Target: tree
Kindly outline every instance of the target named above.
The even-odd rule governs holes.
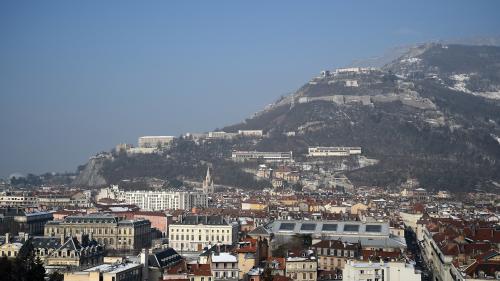
[[[47,277],[49,277],[49,281],[63,281],[64,279],[64,275],[56,271],[52,273]]]
[[[1,259],[0,257],[0,272],[2,276],[2,280],[9,281],[13,281],[14,279],[12,278],[13,274],[12,269],[13,266],[11,261],[6,257],[2,257]]]
[[[19,251],[18,255],[13,263],[13,276],[12,280],[19,281],[43,281],[45,277],[45,269],[42,262],[39,258],[35,256],[35,250],[31,239],[28,239],[23,245]]]

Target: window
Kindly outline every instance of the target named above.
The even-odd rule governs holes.
[[[303,223],[301,226],[300,230],[309,231],[314,231],[316,228],[316,224],[312,223]]]
[[[381,232],[381,227],[383,226],[379,225],[366,225],[366,232]]]
[[[337,231],[337,224],[323,224],[322,229],[322,231]]]
[[[295,223],[281,223],[279,229],[279,230],[283,230],[290,231],[294,229],[295,227]]]
[[[359,225],[349,224],[345,224],[344,227],[344,231],[349,232],[358,232],[359,230]]]

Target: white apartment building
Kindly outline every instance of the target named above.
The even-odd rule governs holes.
[[[237,257],[229,253],[222,252],[220,253],[211,253],[210,259],[211,261],[211,267],[212,273],[216,281],[221,280],[238,280],[239,274],[238,261]]]
[[[175,223],[169,225],[169,246],[173,248],[177,251],[182,251],[201,252],[206,247],[210,247],[217,244],[231,245],[237,242],[238,228],[237,224],[228,223],[222,216],[185,216],[181,222]]]
[[[38,204],[38,198],[33,196],[26,195],[20,194],[9,194],[11,195],[5,194],[0,194],[0,206],[20,207],[24,207],[35,206]]]
[[[138,144],[140,148],[156,148],[158,145],[163,146],[170,144],[175,138],[174,136],[143,136],[138,139]]]
[[[121,191],[118,197],[119,199],[124,201],[129,204],[134,204],[142,209],[151,211],[171,209],[172,210],[189,210],[194,207],[208,207],[208,199],[207,195],[199,192],[175,191],[143,191]]]
[[[341,156],[360,155],[361,153],[361,147],[309,147],[308,150],[308,156],[311,157],[334,157]]]
[[[380,262],[361,262],[350,260],[346,264],[343,270],[342,281],[365,281],[369,280],[374,281],[421,281],[421,276],[420,272],[416,271],[413,265],[403,262],[386,262],[388,263]]]
[[[237,161],[254,160],[261,159],[267,162],[292,162],[293,158],[292,151],[286,152],[268,152],[248,151],[233,151],[231,157],[233,161]]]
[[[263,131],[261,130],[238,130],[238,134],[242,136],[251,137],[262,137],[263,135]]]
[[[211,139],[231,139],[235,138],[238,134],[234,133],[229,133],[222,131],[211,131],[213,132],[208,132],[208,138]]]

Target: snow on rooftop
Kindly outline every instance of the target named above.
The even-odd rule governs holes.
[[[109,207],[109,210],[113,212],[124,212],[129,211],[131,210],[127,207],[123,207],[115,206],[113,207]]]
[[[217,253],[212,253],[212,262],[237,262],[237,260],[236,256],[234,256],[228,253],[223,253],[215,254]]]

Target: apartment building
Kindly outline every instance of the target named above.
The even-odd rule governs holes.
[[[22,193],[5,193],[0,195],[0,206],[11,207],[28,207],[37,206],[38,204],[38,198],[34,196]]]
[[[238,228],[237,224],[228,223],[222,216],[185,216],[180,222],[174,223],[169,225],[169,243],[171,247],[178,251],[186,251],[201,252],[206,247],[211,247],[212,245],[221,244],[231,245],[237,242]]]
[[[238,280],[238,262],[237,257],[231,254],[224,252],[213,252],[210,257],[210,261],[212,273],[214,280],[231,280],[235,281]]]
[[[359,281],[363,280],[382,281],[398,281],[402,280],[407,281],[421,281],[421,273],[415,270],[413,265],[403,262],[390,262],[386,263],[382,262],[367,262],[349,261],[345,266],[343,273],[343,281]]]
[[[241,162],[247,160],[262,160],[266,162],[292,162],[293,158],[292,151],[286,152],[268,152],[248,151],[233,151],[232,153],[231,160]]]
[[[134,204],[143,210],[151,211],[164,210],[189,210],[194,207],[208,207],[208,198],[206,194],[198,192],[176,191],[148,191],[140,190],[138,191],[121,191],[118,196],[118,200],[123,200],[129,204]]]
[[[311,157],[337,157],[341,156],[360,155],[361,153],[361,147],[309,147],[308,150],[308,156]]]
[[[339,240],[323,240],[319,242],[312,245],[311,249],[315,252],[318,259],[318,269],[320,270],[333,271],[339,269],[343,269],[348,259],[359,259],[362,252],[361,243],[349,243],[343,242]]]
[[[261,130],[240,130],[239,129],[238,134],[245,137],[262,137],[263,135],[263,131]]]
[[[285,276],[290,278],[296,281],[317,281],[317,259],[313,256],[302,256],[300,257],[290,257],[286,258],[285,272]]]

